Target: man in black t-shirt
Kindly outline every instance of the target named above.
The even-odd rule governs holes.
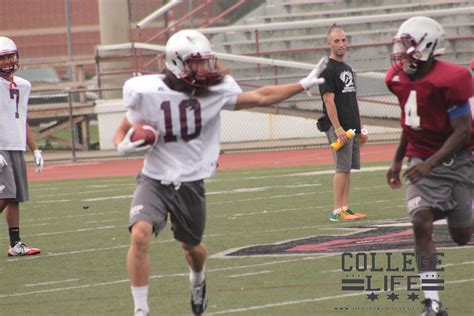
[[[320,92],[323,99],[323,109],[324,113],[329,119],[331,123],[331,127],[326,132],[329,143],[333,143],[339,138],[345,145],[337,151],[333,151],[336,167],[336,171],[333,182],[333,197],[334,209],[330,216],[330,221],[353,220],[364,218],[367,216],[360,213],[355,213],[349,209],[349,197],[351,169],[360,169],[360,134],[362,126],[356,96],[356,89],[353,71],[350,66],[343,62],[344,55],[347,48],[347,42],[345,33],[340,27],[333,25],[328,32],[328,45],[331,50],[329,62],[326,69],[321,75],[325,79],[325,83],[319,86]],[[349,138],[345,132],[350,129],[354,129],[356,134],[353,138]]]

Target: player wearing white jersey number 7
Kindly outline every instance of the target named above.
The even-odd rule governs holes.
[[[20,228],[19,203],[28,200],[28,184],[26,167],[24,156],[27,144],[33,152],[36,164],[36,173],[41,172],[43,167],[43,158],[27,123],[28,100],[31,92],[31,84],[26,80],[14,75],[19,66],[19,56],[16,44],[9,38],[0,36],[0,213],[4,211],[9,231],[10,243],[7,256],[16,256],[35,255],[40,253],[40,249],[29,247],[20,240]]]
[[[149,310],[147,298],[149,270],[149,245],[152,234],[158,234],[164,227],[169,215],[175,239],[179,241],[190,269],[191,303],[193,313],[200,316],[207,306],[207,295],[205,273],[205,262],[207,250],[202,240],[205,226],[206,208],[203,180],[213,175],[216,169],[219,154],[220,118],[221,109],[238,110],[255,107],[272,105],[323,82],[318,76],[326,67],[327,59],[323,58],[308,76],[296,83],[274,86],[266,86],[253,91],[243,92],[235,81],[217,62],[208,40],[204,35],[194,30],[183,30],[173,35],[166,44],[166,73],[162,75],[151,75],[133,78],[126,82],[123,91],[123,102],[127,112],[114,137],[114,142],[121,154],[133,153],[140,149],[139,143],[131,141],[129,131],[135,123],[145,122],[158,132],[159,138],[155,146],[142,148],[145,153],[144,166],[139,176],[130,211],[129,227],[131,232],[131,243],[128,255],[128,270],[136,313],[148,314]]]

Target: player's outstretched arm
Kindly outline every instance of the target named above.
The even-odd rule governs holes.
[[[323,57],[309,75],[296,83],[281,85],[277,85],[265,86],[259,89],[239,94],[237,97],[236,106],[237,110],[256,107],[267,106],[283,101],[304,90],[308,90],[314,86],[324,83],[324,79],[320,77],[321,73],[323,72],[327,65],[328,60],[327,57]]]

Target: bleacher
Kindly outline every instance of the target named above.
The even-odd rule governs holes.
[[[235,54],[256,56],[305,62],[313,62],[326,51],[326,32],[330,25],[337,23],[346,30],[350,46],[346,58],[356,71],[382,71],[389,66],[388,57],[391,51],[391,41],[400,24],[409,17],[417,15],[425,15],[435,18],[445,27],[447,38],[445,59],[467,65],[472,56],[474,22],[471,17],[474,12],[474,3],[468,0],[457,0],[453,1],[435,0],[416,2],[406,0],[398,1],[355,1],[351,0],[325,1],[277,1],[269,1],[233,26],[222,28],[210,28],[203,31],[211,35],[214,46],[217,51]]]

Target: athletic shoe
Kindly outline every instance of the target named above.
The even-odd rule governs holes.
[[[41,250],[37,248],[31,248],[21,241],[20,241],[16,243],[14,247],[9,247],[8,254],[8,256],[23,256],[36,255],[41,253]]]
[[[331,212],[330,219],[330,221],[340,221],[355,220],[359,219],[359,217],[352,215],[341,209],[335,213],[333,212]]]
[[[439,306],[439,310],[436,312],[432,307],[432,300],[430,299],[424,299],[426,300],[422,301],[422,304],[424,304],[424,308],[420,316],[448,316],[448,313],[446,309],[442,306],[441,302],[437,301],[436,301]]]
[[[367,216],[367,215],[360,213],[354,213],[351,209],[347,209],[344,211],[348,214],[358,217],[360,219],[366,218]]]
[[[140,309],[136,311],[135,310],[134,316],[147,316],[150,315],[146,312]]]
[[[206,288],[206,281],[204,280],[200,285],[193,287],[191,287],[191,304],[194,315],[201,315],[205,310],[207,306],[208,300],[208,298]]]

